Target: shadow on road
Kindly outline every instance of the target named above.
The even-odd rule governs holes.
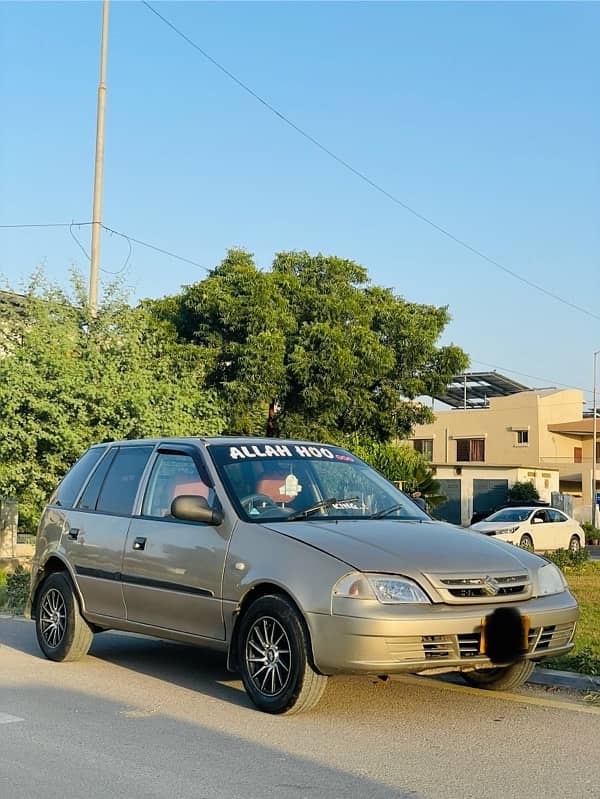
[[[0,787],[5,785],[13,799],[26,799],[37,796],[52,799],[68,797],[150,799],[173,797],[180,799],[265,799],[270,796],[286,799],[310,797],[334,799],[419,799],[418,792],[391,787],[379,781],[297,755],[290,750],[267,745],[206,726],[201,719],[191,722],[158,713],[141,717],[126,715],[120,703],[83,691],[31,684],[14,687],[2,697],[2,710],[19,716],[23,721],[0,728],[10,732],[2,737],[2,756],[0,760]]]
[[[191,690],[241,706],[250,707],[251,703],[244,690],[239,688],[240,678],[226,669],[226,655],[209,650],[135,635],[108,632],[95,635],[89,655],[100,660],[151,676]]]

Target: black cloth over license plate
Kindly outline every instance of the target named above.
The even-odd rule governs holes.
[[[496,609],[482,621],[482,650],[490,659],[494,663],[510,663],[518,661],[526,654],[528,646],[529,619],[520,613],[516,608],[502,607]]]

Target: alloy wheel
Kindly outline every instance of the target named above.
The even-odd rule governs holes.
[[[66,628],[67,612],[66,604],[62,593],[55,588],[51,588],[44,596],[39,610],[40,616],[40,631],[45,641],[49,647],[54,648],[60,644],[64,636]]]
[[[265,696],[274,697],[281,693],[289,682],[291,671],[291,647],[287,632],[280,622],[272,617],[261,616],[253,625],[248,633],[245,650],[245,657],[248,673],[256,689]]]

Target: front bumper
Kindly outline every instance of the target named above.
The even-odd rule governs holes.
[[[315,665],[323,674],[344,673],[364,673],[389,674],[448,668],[466,670],[493,666],[488,657],[480,653],[482,619],[499,606],[481,604],[465,606],[433,605],[404,608],[387,606],[372,618],[343,615],[307,614]],[[561,594],[515,603],[506,603],[506,607],[515,608],[530,619],[526,659],[538,660],[548,655],[557,655],[570,651],[579,613],[575,598],[566,590]]]

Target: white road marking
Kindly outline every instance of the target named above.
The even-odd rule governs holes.
[[[24,721],[24,719],[19,717],[14,716],[4,713],[0,712],[0,725],[5,724]]]

